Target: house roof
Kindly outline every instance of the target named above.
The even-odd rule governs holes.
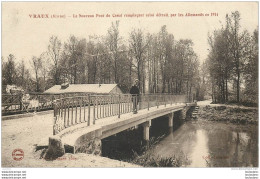
[[[71,84],[65,89],[61,89],[61,85],[55,85],[44,92],[44,93],[53,94],[71,93],[95,93],[104,94],[109,93],[118,85],[116,84]]]

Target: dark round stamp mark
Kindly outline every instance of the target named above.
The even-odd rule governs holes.
[[[23,159],[24,157],[24,151],[21,149],[15,149],[14,151],[13,149],[12,155],[13,159],[17,161],[19,161]]]

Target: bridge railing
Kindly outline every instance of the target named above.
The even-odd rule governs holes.
[[[42,110],[47,109],[51,109],[52,107],[52,101],[57,98],[59,98],[59,95],[49,95],[45,94],[31,93],[33,94],[29,94],[29,98],[25,100],[24,101],[23,94],[2,94],[2,115],[14,114],[18,113],[27,112],[35,110],[39,111]],[[36,105],[30,105],[33,100],[35,104]]]
[[[54,112],[54,117],[53,134],[55,135],[66,128],[79,124],[83,123],[87,123],[87,125],[94,125],[98,119],[105,118],[113,116],[118,116],[119,119],[122,114],[134,112],[134,106],[137,106],[137,110],[145,109],[150,110],[151,107],[157,106],[157,108],[168,105],[171,105],[177,103],[184,103],[188,102],[186,95],[155,94],[142,94],[138,96],[136,95],[125,94],[115,95],[91,95],[90,94],[83,96],[66,97],[57,99],[53,102]]]
[[[26,94],[2,94],[2,115],[6,115],[13,114],[28,112],[39,111],[50,109],[53,109],[53,102],[54,100],[63,98],[68,97],[85,96],[88,94],[84,93],[74,93],[58,94],[54,94],[34,93],[29,93],[29,99],[25,100],[24,101],[23,96]],[[34,102],[34,105],[31,105],[32,101]]]
[[[138,109],[146,109],[146,107],[149,111],[149,108],[157,106],[158,107],[162,105],[172,104],[188,102],[186,95],[180,95],[162,94],[142,94],[138,97]]]

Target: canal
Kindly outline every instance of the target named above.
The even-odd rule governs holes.
[[[152,125],[150,131],[151,138],[155,139],[161,137],[159,142],[152,148],[146,151],[157,157],[164,158],[174,157],[181,159],[181,167],[258,167],[258,129],[257,125],[241,125],[222,122],[217,122],[202,120],[201,119],[189,121],[182,123],[175,119],[174,128],[168,128],[167,117],[165,116],[152,121]],[[144,145],[144,141],[142,141],[142,130],[139,126],[139,128],[129,130],[110,137],[102,141],[103,152],[103,156],[119,160],[130,161],[135,157],[134,153],[141,153]]]

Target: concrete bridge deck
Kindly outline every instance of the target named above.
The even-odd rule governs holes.
[[[10,155],[4,155],[11,152],[15,148],[22,148],[25,153],[34,155],[35,146],[48,146],[47,153],[51,151],[55,153],[57,148],[63,148],[61,153],[53,156],[58,157],[64,155],[66,146],[72,146],[75,152],[101,155],[101,140],[105,138],[138,125],[142,126],[144,140],[149,140],[149,129],[152,120],[161,116],[168,115],[169,122],[169,126],[174,125],[173,117],[175,112],[178,112],[179,118],[184,118],[189,107],[195,105],[195,103],[188,103],[187,97],[183,95],[169,95],[153,94],[151,95],[143,95],[138,106],[138,113],[133,115],[133,101],[129,95],[113,97],[115,96],[93,96],[90,98],[86,97],[65,98],[58,101],[55,105],[54,111],[38,112],[34,114],[29,113],[21,115],[9,116],[2,117],[2,127],[3,141],[6,145],[2,149],[3,161],[13,161]],[[56,132],[54,132],[57,126],[64,126]],[[59,124],[60,121],[64,123]]]
[[[151,107],[149,110],[145,109],[139,110],[137,114],[130,113],[122,114],[120,118],[113,116],[100,119],[96,120],[95,124],[88,125],[87,123],[83,123],[72,126],[65,129],[53,137],[56,139],[60,139],[63,144],[73,147],[74,153],[78,151],[82,151],[82,147],[85,148],[88,143],[97,139],[99,141],[102,139],[118,133],[127,129],[140,125],[144,126],[144,131],[143,135],[145,140],[149,140],[149,128],[151,125],[151,120],[155,119],[161,116],[169,115],[169,126],[172,126],[174,122],[173,121],[174,112],[181,111],[185,111],[182,113],[184,119],[186,115],[186,112],[190,106],[194,106],[196,103],[179,103],[177,104],[173,104],[161,105],[158,107]],[[84,151],[88,153],[93,153],[93,151]]]
[[[79,124],[75,126],[70,127],[64,130],[60,133],[58,134],[63,140],[65,144],[72,144],[74,140],[72,139],[78,137],[86,133],[86,132],[90,132],[94,130],[100,129],[102,130],[102,134],[101,139],[105,138],[111,135],[112,135],[145,122],[170,113],[181,110],[187,105],[185,104],[177,104],[169,105],[169,103],[166,107],[163,105],[159,106],[159,108],[155,107],[150,108],[149,111],[147,109],[139,110],[137,114],[130,113],[124,114],[123,113],[119,119],[117,116],[113,116],[97,120],[95,125],[88,126],[86,123]]]

